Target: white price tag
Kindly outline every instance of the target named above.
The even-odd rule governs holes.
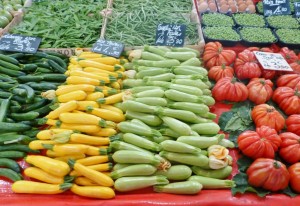
[[[262,52],[258,51],[254,51],[254,53],[260,64],[262,65],[263,69],[269,70],[286,71],[293,71],[293,70],[281,54],[277,53]]]

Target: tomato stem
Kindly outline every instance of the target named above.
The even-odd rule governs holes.
[[[279,169],[281,166],[279,162],[278,161],[274,161],[274,167],[277,169]]]
[[[264,79],[260,79],[260,83],[264,86],[266,83]]]

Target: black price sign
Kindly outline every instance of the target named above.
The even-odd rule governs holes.
[[[279,15],[286,15],[291,14],[290,6],[289,4],[289,0],[263,0],[263,2],[264,16]]]
[[[17,52],[28,53],[36,53],[41,41],[41,38],[38,37],[26,36],[15,34],[4,34],[0,39],[0,50],[7,51]]]
[[[294,5],[295,11],[295,15],[296,17],[300,17],[300,2],[295,2]]]
[[[167,46],[182,47],[184,44],[185,35],[186,29],[186,25],[170,24],[162,23],[157,26],[156,35],[155,45],[160,46]]]
[[[124,45],[121,43],[107,40],[101,39],[100,39],[93,45],[92,50],[93,52],[100,53],[108,56],[112,56],[118,58],[119,58],[121,54],[124,49]]]

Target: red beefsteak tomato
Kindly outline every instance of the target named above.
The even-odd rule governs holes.
[[[262,69],[262,72],[261,77],[267,79],[272,79],[279,74],[278,73],[278,72],[274,70],[268,70]]]
[[[225,100],[235,102],[245,101],[247,99],[248,95],[248,90],[246,86],[242,83],[237,81],[234,77],[224,77],[218,81],[212,90],[212,94],[216,101],[221,101]]]
[[[278,78],[276,83],[278,87],[289,87],[293,89],[297,88],[300,89],[300,75],[298,74],[286,74],[284,75],[283,75]]]
[[[297,135],[293,133],[289,132],[284,132],[279,135],[282,141],[281,146],[280,144],[279,154],[281,158],[287,162],[292,164],[297,162],[300,161],[300,137]]]
[[[289,132],[296,133],[294,134],[300,135],[300,115],[298,114],[293,114],[295,115],[291,115],[286,119],[286,123],[287,131]]]
[[[261,48],[255,47],[250,47],[246,49],[249,49],[247,50],[254,51],[269,52],[273,53],[273,50],[271,48],[265,47]]]
[[[290,73],[300,74],[300,59],[294,62],[290,63],[290,65],[293,70],[294,71]]]
[[[246,172],[248,176],[248,183],[252,186],[257,187],[261,187],[267,190],[273,191],[274,192],[285,189],[288,185],[289,183],[290,175],[285,165],[282,163],[273,159],[265,158],[259,158],[254,161],[247,170]]]
[[[272,98],[287,115],[298,114],[300,114],[300,93],[298,89],[294,89],[287,87],[278,87],[274,92]]]
[[[249,157],[253,159],[262,158],[262,157],[267,158],[274,158],[275,154],[275,153],[278,149],[281,143],[281,140],[279,136],[275,130],[269,127],[266,126],[256,127],[256,131],[245,131],[239,135],[237,140],[239,149],[243,152],[242,153]]]
[[[237,59],[235,60],[234,67],[236,76],[240,79],[244,79],[257,78],[261,76],[262,72],[258,62],[253,52],[247,49],[240,53],[239,52]]]
[[[236,53],[232,50],[225,50],[221,44],[222,43],[216,42],[210,42],[205,45],[203,56],[203,60],[207,68],[210,68],[214,66],[220,66],[224,64],[227,66],[231,65],[234,61],[236,57]]]
[[[287,47],[283,47],[283,49],[282,47],[279,53],[280,53],[285,59],[288,63],[292,63],[296,61],[298,58],[296,54],[293,50],[288,49]]]
[[[296,163],[292,165],[288,168],[288,169],[290,176],[290,185],[293,190],[298,193],[300,193],[300,163]]]
[[[261,104],[254,107],[251,113],[252,120],[253,120],[256,126],[256,127],[267,126],[276,130],[277,132],[284,128],[285,124],[285,120],[284,118],[274,107],[267,104]]]
[[[256,104],[262,104],[266,102],[272,97],[273,91],[272,89],[273,85],[272,81],[268,80],[266,80],[263,78],[255,78],[251,79],[247,86],[249,94],[248,96],[249,100],[250,100]]]
[[[225,66],[224,64],[220,66],[215,66],[209,69],[208,76],[209,78],[214,80],[217,81],[222,78],[227,77],[233,77],[234,75],[234,71],[232,67],[229,66]]]

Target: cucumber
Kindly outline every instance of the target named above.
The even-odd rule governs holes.
[[[4,61],[0,59],[0,66],[4,67],[11,70],[15,70],[18,71],[22,69],[23,68],[21,68],[18,66],[9,62]]]
[[[16,113],[20,111],[21,110],[21,106],[10,106],[9,109],[10,112]]]
[[[22,104],[26,104],[26,99],[27,98],[23,97],[17,95],[13,95],[12,98],[12,100],[14,100],[18,102],[20,104],[18,105]]]
[[[27,124],[17,123],[12,123],[0,122],[0,131],[3,132],[19,132],[26,131],[31,129],[31,126],[25,125]]]
[[[43,74],[37,75],[43,78],[43,80],[48,81],[61,82],[65,82],[67,77],[66,75],[62,74],[54,74],[50,73],[52,74]]]
[[[51,67],[47,61],[44,61],[40,62],[35,62],[33,63],[39,67],[47,69],[51,69],[51,71],[52,71]]]
[[[64,74],[66,71],[65,66],[64,68],[58,64],[54,61],[50,59],[49,58],[48,63],[54,71]]]
[[[0,111],[0,122],[2,122],[5,118],[7,114],[10,102],[10,99],[5,99],[5,100],[1,102]]]
[[[14,182],[18,181],[23,179],[21,175],[17,173],[13,170],[5,168],[0,168],[0,177],[5,177],[9,179]]]
[[[43,80],[43,77],[39,76],[29,75],[25,75],[27,76],[19,76],[18,79],[20,82],[39,82]]]
[[[12,119],[7,117],[5,118],[5,122],[10,123],[14,123],[16,122]]]
[[[43,52],[49,55],[47,56],[52,55],[50,56],[55,56],[62,59],[66,59],[69,58],[65,55],[57,52],[49,51],[45,51]]]
[[[37,69],[37,65],[35,64],[22,64],[21,67],[23,71],[32,72],[36,70]]]
[[[12,94],[8,92],[2,91],[0,91],[0,98],[6,99],[10,97]]]
[[[11,89],[17,85],[5,82],[0,82],[0,89],[8,90]]]
[[[38,129],[32,128],[34,129],[32,129],[28,131],[23,132],[24,135],[29,137],[32,138],[36,137],[36,135],[41,131]]]
[[[17,159],[25,157],[26,153],[18,151],[0,151],[0,158],[6,158]]]
[[[44,82],[37,83],[35,82],[27,82],[26,84],[33,88],[33,89],[38,90],[55,90],[57,87],[54,83]]]
[[[52,73],[53,71],[51,69],[47,69],[42,67],[38,67],[35,71],[35,73]]]
[[[32,104],[27,104],[22,106],[22,112],[28,112],[42,107],[49,101],[46,99],[41,99],[41,100],[36,102]]]
[[[26,55],[23,53],[15,53],[13,54],[12,54],[6,55],[15,59],[18,59],[23,57]]]
[[[45,58],[52,61],[56,63],[61,67],[64,69],[65,68],[67,68],[67,64],[60,58],[56,56],[51,55],[47,55]],[[52,63],[51,61],[50,66]]]
[[[1,66],[0,67],[0,73],[6,74],[13,77],[23,76],[27,75],[25,73],[20,71],[8,69]]]
[[[20,167],[17,162],[11,159],[5,158],[0,158],[0,167],[4,167],[12,170],[18,173],[20,173],[21,172]]]
[[[54,103],[55,102],[51,102],[48,104],[44,105],[44,106],[37,109],[31,111],[37,112],[41,115],[39,116],[43,116],[47,114],[51,111],[52,111],[51,107]]]
[[[14,58],[7,55],[0,54],[0,60],[4,60],[3,61],[16,65],[17,67],[19,64],[18,60],[17,60]]]
[[[37,150],[34,150],[30,149],[28,145],[18,144],[9,144],[7,145],[0,145],[0,152],[3,151],[19,151],[29,153],[38,153],[41,151]]]
[[[9,76],[5,74],[0,74],[0,81],[12,83],[17,83],[17,81],[13,79]]]
[[[34,97],[35,94],[33,88],[30,87],[30,86],[23,84],[19,84],[19,85],[18,87],[26,90],[27,94],[26,99],[26,103],[28,103],[32,101]]]
[[[19,96],[25,97],[27,94],[26,90],[18,88],[13,88],[11,91],[12,94]]]
[[[31,112],[23,113],[12,113],[10,114],[11,118],[15,119],[13,120],[22,121],[33,120],[39,116],[39,113],[38,112],[30,111]]]

